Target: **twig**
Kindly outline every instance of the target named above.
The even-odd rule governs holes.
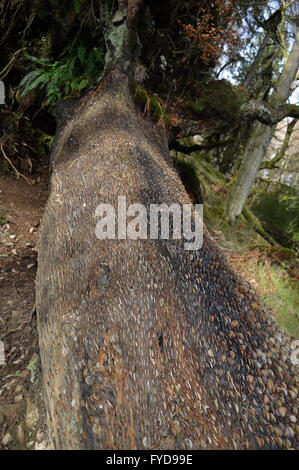
[[[11,69],[18,55],[19,54],[28,48],[26,47],[22,47],[24,48],[20,49],[14,53],[12,57],[8,63],[3,69],[0,73],[0,79],[2,80],[7,76]]]
[[[7,156],[5,153],[3,146],[3,144],[0,144],[1,150],[4,157],[9,163],[12,167],[16,173],[17,175],[21,176],[26,180],[28,184],[32,185],[31,181],[24,175],[18,171],[16,167],[15,167],[11,161]]]

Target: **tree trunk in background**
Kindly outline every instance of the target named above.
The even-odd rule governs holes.
[[[237,174],[236,178],[232,186],[228,202],[228,218],[233,224],[241,213],[254,182],[263,160],[272,137],[275,131],[275,126],[265,125],[258,122],[253,126],[252,133],[248,141],[244,152],[242,156],[242,162]],[[282,106],[288,98],[291,90],[291,83],[295,80],[299,65],[299,32],[297,32],[295,41],[284,68],[272,95],[269,97],[269,103],[276,111]]]
[[[264,169],[272,169],[278,166],[276,165],[281,162],[281,161],[285,156],[288,150],[292,133],[298,121],[298,119],[294,118],[288,123],[283,142],[281,146],[274,157],[270,160],[265,162],[262,166],[261,168]]]
[[[185,251],[183,240],[98,240],[95,235],[96,222],[95,209],[101,203],[108,203],[117,208],[118,196],[127,196],[127,204],[142,203],[148,210],[151,203],[190,203],[189,198],[173,166],[163,129],[146,120],[138,111],[130,93],[128,69],[123,67],[120,54],[96,93],[92,94],[78,107],[69,113],[70,117],[58,132],[53,150],[53,166],[49,198],[40,229],[36,301],[40,347],[49,431],[56,449],[174,449],[241,448],[289,448],[297,446],[296,429],[290,418],[297,404],[299,374],[291,362],[291,350],[285,337],[259,303],[253,290],[230,269],[224,257],[205,232],[203,247],[195,251]],[[280,408],[287,409],[282,419]]]
[[[264,38],[256,56],[242,84],[242,86],[248,90],[250,92],[253,87],[252,83],[254,79],[261,61],[266,48],[269,45],[270,39],[268,34],[265,34]]]

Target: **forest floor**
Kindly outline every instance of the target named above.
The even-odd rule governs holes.
[[[37,239],[40,220],[45,206],[48,190],[48,168],[44,166],[39,168],[29,179],[35,183],[30,185],[22,178],[17,179],[13,176],[0,176],[0,347],[4,344],[5,353],[4,364],[0,366],[0,449],[50,449],[45,422],[45,411],[42,399],[42,379],[41,375],[37,332],[34,311],[35,281],[37,262]],[[283,328],[293,335],[299,337],[299,298],[298,281],[295,287],[293,282],[285,272],[262,256],[259,251],[241,251],[237,249],[228,249],[225,253],[232,265],[257,291]],[[220,244],[223,245],[223,234],[219,232],[220,236]]]
[[[297,339],[299,339],[299,293],[298,266],[291,271],[297,277],[293,278],[283,266],[277,262],[277,258],[273,258],[270,253],[264,252],[258,248],[252,249],[238,253],[236,252],[227,254],[228,259],[236,271],[253,286],[261,299],[261,303],[272,313],[280,327],[288,334],[290,334]]]
[[[47,196],[48,172],[47,168],[41,168],[30,180],[36,184],[29,185],[24,179],[7,176],[0,176],[0,313],[0,347],[4,348],[4,364],[0,365],[0,449],[46,449],[48,445],[45,424],[45,414],[42,401],[40,364],[36,320],[34,314],[35,280],[37,264],[37,251],[36,246],[40,219],[43,212]]]

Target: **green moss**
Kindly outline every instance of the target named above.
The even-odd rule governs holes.
[[[140,86],[141,85],[136,85],[135,90],[135,98],[138,104],[141,105],[146,105],[146,104],[148,100],[148,95],[145,89]]]
[[[150,110],[152,119],[156,122],[158,122],[161,118],[163,114],[163,110],[158,100],[153,97],[151,97],[150,100]]]
[[[138,105],[145,107],[147,105],[149,105],[149,112],[151,117],[154,122],[159,122],[162,118],[166,127],[171,127],[171,118],[170,114],[164,114],[164,104],[162,99],[158,95],[153,96],[148,93],[144,88],[137,84],[135,87],[135,99]]]
[[[253,212],[262,221],[264,229],[279,243],[285,247],[296,250],[298,253],[298,241],[297,234],[299,234],[299,192],[295,189],[277,184],[272,186],[271,191],[265,191],[264,189],[257,194],[251,204]]]
[[[236,91],[227,80],[212,80],[208,83],[200,82],[198,83],[195,90],[196,98],[187,98],[187,104],[195,113],[200,115],[207,112],[210,113],[216,113],[222,117],[229,119],[235,123],[240,117],[240,108],[245,99],[244,93]]]
[[[186,161],[180,160],[177,166],[180,171],[184,173],[185,176],[191,180],[194,184],[198,184],[198,177],[195,169],[192,163]]]
[[[292,333],[298,340],[299,336],[299,297],[298,282],[289,278],[285,272],[275,266],[270,266],[271,275],[269,280],[269,273],[265,266],[260,266],[260,273],[259,271],[260,281],[264,285],[263,294],[263,300],[265,304],[271,308],[279,325],[288,333]],[[273,285],[275,290],[273,293]]]
[[[164,119],[165,126],[168,128],[171,128],[172,127],[171,118],[170,114],[165,114],[163,119]]]
[[[53,140],[53,136],[51,136],[41,131],[40,130],[40,135],[38,136],[37,143],[37,148],[39,152],[40,155],[48,155],[51,150]]]

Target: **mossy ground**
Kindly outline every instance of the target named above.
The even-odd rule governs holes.
[[[145,113],[148,113],[154,122],[163,123],[167,127],[171,127],[171,116],[165,112],[165,106],[162,99],[156,95],[154,96],[150,94],[142,87],[139,85],[135,85],[135,99],[138,105],[142,106]]]
[[[288,272],[277,260],[282,260],[287,266],[293,264],[294,258],[292,250],[270,248],[265,241],[244,219],[240,219],[233,229],[224,218],[226,195],[221,192],[209,194],[204,205],[204,220],[217,238],[218,243],[233,252],[225,252],[234,267],[242,276],[250,282],[257,292],[266,308],[271,310],[281,328],[299,339],[299,281],[291,277]],[[291,259],[286,259],[286,253],[292,254]]]
[[[187,159],[185,163],[185,172],[200,180],[201,192],[203,199],[203,207],[204,221],[218,245],[226,250],[225,253],[233,266],[253,287],[259,295],[264,306],[272,311],[278,324],[288,333],[299,339],[299,281],[290,276],[288,269],[292,269],[295,274],[298,269],[298,263],[294,250],[278,246],[273,247],[263,239],[242,215],[233,228],[227,221],[225,215],[227,200],[229,189],[224,179],[219,182],[221,175],[217,173],[210,167],[205,158],[202,162],[198,155],[196,159],[199,164],[196,171]]]
[[[216,237],[218,243],[232,251],[227,251],[226,254],[233,266],[255,289],[259,295],[265,307],[270,309],[275,317],[278,324],[287,332],[299,339],[299,281],[291,277],[288,272],[282,265],[278,263],[273,249],[267,248],[264,240],[244,221],[239,221],[236,225],[233,230],[223,218],[224,210],[224,202],[217,196],[215,206],[208,203],[204,204],[205,221]],[[257,243],[262,249],[254,248]]]
[[[194,91],[195,95],[185,98],[186,103],[194,112],[200,116],[204,115],[207,113],[212,116],[213,115],[228,119],[232,124],[237,123],[240,118],[241,106],[246,98],[245,91],[234,89],[230,83],[226,80],[212,80],[207,83],[205,82],[197,82]]]
[[[235,269],[245,278],[251,283],[258,293],[265,307],[271,310],[281,328],[297,338],[299,338],[299,297],[298,280],[292,279],[284,269],[264,253],[258,250],[250,250],[242,253],[228,256]]]

